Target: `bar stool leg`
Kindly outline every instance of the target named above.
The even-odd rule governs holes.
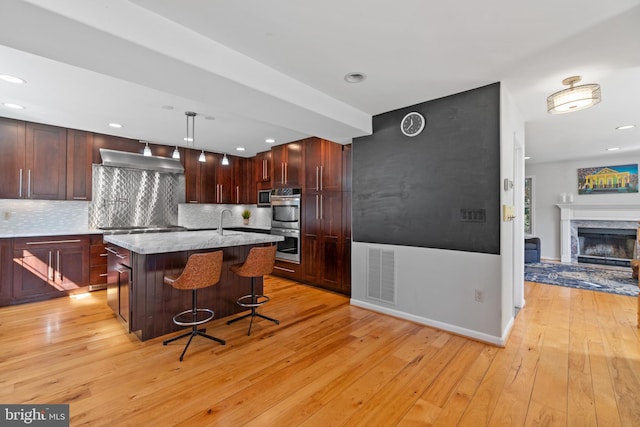
[[[247,314],[241,316],[227,321],[228,326],[229,325],[235,322],[246,318],[251,317],[249,329],[247,335],[250,336],[250,334],[254,317],[257,316],[273,322],[279,325],[279,320],[263,315],[257,312],[257,306],[251,306],[251,312]],[[254,277],[251,277],[251,287],[252,303],[257,305],[257,296],[255,292],[255,286]]]

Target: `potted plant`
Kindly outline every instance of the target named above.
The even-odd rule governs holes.
[[[249,220],[251,215],[251,211],[247,209],[246,209],[242,212],[241,216],[242,215],[244,225],[248,225],[249,224]]]

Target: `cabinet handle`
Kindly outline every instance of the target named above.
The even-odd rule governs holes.
[[[190,200],[189,203],[199,203],[199,201],[195,200]]]
[[[317,192],[319,189],[319,168],[320,167],[316,166],[316,188],[315,188]]]
[[[102,273],[104,274],[100,274],[99,277],[106,277],[109,275],[106,273]]]
[[[284,184],[285,183],[284,176],[284,162],[282,162],[281,165],[281,184]]]
[[[19,198],[22,198],[22,192],[23,182],[22,184],[23,178],[23,170],[21,167],[19,170]]]
[[[239,186],[236,186],[236,203],[239,204],[240,204],[239,191]]]
[[[320,169],[320,184],[319,182],[320,191],[324,190],[323,189],[323,167],[321,164]]]
[[[99,256],[104,257],[108,256],[108,254],[106,253],[101,253],[103,254],[99,254]]]
[[[57,265],[56,269],[58,273],[59,277],[59,280],[62,281],[62,274],[60,262],[60,252],[58,249],[56,252],[56,265]]]
[[[318,219],[322,220],[323,218],[323,195],[320,195],[320,218]]]
[[[295,273],[295,270],[293,270],[277,266],[274,266],[274,269],[282,270],[287,272],[294,273]]]
[[[26,245],[32,245],[51,244],[72,243],[77,243],[82,241],[78,239],[74,239],[76,240],[67,240],[49,241],[29,242],[26,243]]]
[[[284,164],[285,180],[285,184],[288,184],[288,164],[286,161]]]
[[[120,254],[116,251],[108,247],[107,246],[106,250],[112,253],[118,257],[118,258],[122,259],[126,259],[127,257]]]
[[[28,173],[28,177],[27,194],[27,198],[31,198],[31,171],[29,168]]]
[[[74,195],[73,200],[87,200],[87,197],[79,197],[75,196]]]
[[[319,211],[318,213],[319,207],[319,203],[318,196],[316,193],[315,198],[316,198],[315,203],[316,213],[315,217],[317,221],[319,218]]]
[[[53,280],[52,274],[53,276],[51,264],[52,262],[52,253],[50,250],[48,253],[48,258],[47,275],[49,280]]]
[[[263,172],[262,179],[263,181],[266,180],[267,173],[266,172],[266,159],[264,159],[262,160],[263,166]]]

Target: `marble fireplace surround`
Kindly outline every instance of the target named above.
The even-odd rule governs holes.
[[[561,211],[560,220],[561,261],[566,263],[577,262],[578,242],[577,231],[578,227],[608,228],[629,229],[637,230],[640,219],[640,204],[584,204],[566,203],[568,204],[557,204]]]

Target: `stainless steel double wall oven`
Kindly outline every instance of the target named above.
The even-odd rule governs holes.
[[[271,228],[271,234],[285,237],[284,241],[278,242],[276,256],[277,259],[296,263],[300,263],[300,245],[301,189],[297,188],[283,188],[272,190],[271,197],[271,209],[272,213]]]

